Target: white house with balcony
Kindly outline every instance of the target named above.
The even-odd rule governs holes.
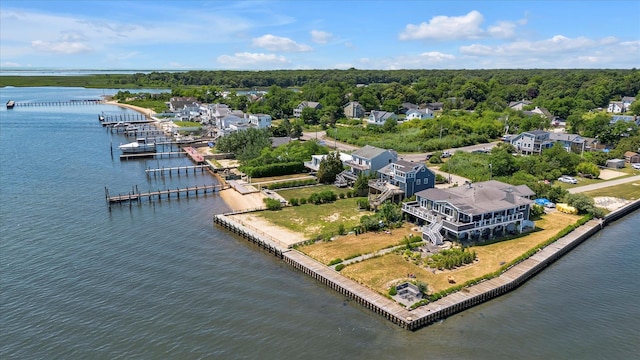
[[[352,183],[361,175],[367,175],[376,173],[380,169],[389,164],[398,160],[398,154],[392,150],[383,149],[368,145],[367,145],[351,153],[351,158],[345,162],[345,166],[350,168],[337,175],[336,182],[336,186],[346,186]]]
[[[471,183],[462,186],[445,189],[430,188],[416,193],[416,201],[403,204],[402,210],[413,218],[422,228],[423,239],[436,244],[441,244],[445,238],[462,241],[476,241],[482,238],[490,239],[512,233],[520,233],[529,228],[534,229],[534,223],[529,220],[530,212],[530,207],[534,202],[531,198],[536,194],[526,185],[515,186],[497,181],[492,180],[487,182]]]

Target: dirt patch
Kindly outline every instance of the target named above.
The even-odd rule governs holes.
[[[388,233],[384,232],[369,232],[359,235],[351,234],[337,237],[333,241],[323,242],[319,242],[299,248],[302,252],[323,263],[326,264],[335,259],[343,259],[351,258],[358,255],[370,254],[380,250],[399,243],[403,238],[411,233],[412,224],[407,224],[401,228],[392,230]]]
[[[602,169],[600,172],[599,178],[605,180],[607,180],[620,177],[627,175],[626,173],[609,169]]]
[[[260,217],[250,213],[229,215],[232,219],[237,221],[247,228],[275,239],[280,242],[288,246],[305,241],[304,235],[273,224]]]
[[[624,199],[614,197],[610,197],[604,196],[606,197],[594,197],[594,202],[597,207],[605,208],[610,211],[613,211],[631,202]]]

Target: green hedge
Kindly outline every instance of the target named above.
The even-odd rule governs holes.
[[[240,172],[241,171],[249,176],[254,177],[264,177],[284,175],[295,174],[304,172],[306,169],[302,162],[289,162],[287,163],[277,163],[258,166],[253,167],[245,166],[240,168]]]
[[[304,180],[297,180],[282,182],[280,182],[269,184],[267,188],[271,190],[287,188],[303,186],[312,185],[318,184],[316,179],[306,179]]]

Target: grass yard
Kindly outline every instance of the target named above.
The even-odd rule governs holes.
[[[591,197],[602,197],[607,196],[625,199],[626,200],[632,200],[640,198],[640,183],[627,183],[604,188],[590,191],[583,193]]]
[[[351,229],[358,224],[361,216],[373,214],[368,211],[357,211],[357,198],[349,198],[347,199],[340,199],[332,203],[319,205],[309,204],[284,208],[278,211],[266,211],[255,213],[256,215],[261,217],[276,225],[304,234],[306,238],[311,238],[321,234],[338,234],[339,224],[343,224],[347,231]]]
[[[349,265],[342,270],[342,274],[382,294],[386,294],[389,286],[398,282],[408,280],[407,274],[412,273],[417,277],[413,280],[421,281],[427,284],[430,293],[441,291],[453,286],[448,282],[448,276],[453,276],[457,283],[462,283],[499,270],[502,265],[511,261],[530,249],[552,237],[567,226],[575,223],[581,217],[557,212],[552,212],[535,223],[539,230],[522,237],[495,243],[484,246],[475,246],[468,249],[476,252],[478,260],[472,264],[452,270],[439,271],[419,266],[404,260],[401,255],[391,254]]]
[[[368,254],[399,244],[404,237],[412,233],[413,224],[406,223],[403,227],[391,230],[390,234],[382,232],[378,233],[370,232],[357,236],[353,234],[341,236],[334,240],[329,242],[317,242],[313,244],[300,247],[298,250],[320,262],[327,264],[332,261],[339,258],[344,260],[361,255]],[[420,234],[414,231],[413,234]]]
[[[308,198],[311,194],[323,191],[330,190],[337,194],[338,196],[342,193],[346,193],[352,189],[348,188],[339,188],[333,185],[319,185],[315,186],[312,186],[296,188],[286,189],[279,189],[275,191],[280,195],[288,201],[293,198]]]

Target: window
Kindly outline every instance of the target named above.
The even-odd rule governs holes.
[[[416,185],[421,185],[421,179],[417,179],[416,181]]]

